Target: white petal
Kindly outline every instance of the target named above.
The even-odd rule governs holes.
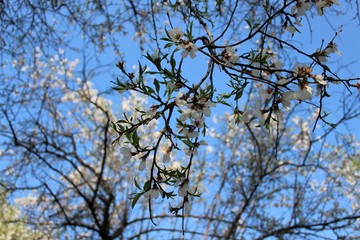
[[[168,163],[171,159],[171,155],[170,154],[166,154],[166,152],[163,156],[163,163]]]
[[[145,160],[141,160],[141,161],[138,168],[139,171],[143,171],[145,169],[146,165],[146,161]]]
[[[315,80],[320,84],[322,85],[326,85],[328,83],[324,80],[324,76],[320,74],[316,74],[315,76]]]
[[[192,208],[191,204],[187,201],[184,203],[184,210],[185,214],[189,214],[190,213]]]
[[[186,50],[184,50],[181,54],[182,58],[186,58],[187,57],[189,52]]]

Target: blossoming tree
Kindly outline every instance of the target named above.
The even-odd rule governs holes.
[[[210,7],[205,3],[186,1],[174,4],[166,3],[168,7],[186,16],[182,19],[183,29],[174,26],[176,15],[169,17],[170,29],[166,29],[165,38],[155,39],[159,48],[155,53],[145,55],[154,70],[140,64],[137,75],[127,71],[122,61],[117,65],[123,75],[116,83],[115,89],[121,91],[136,91],[152,99],[154,103],[147,111],[139,111],[140,117],[136,119],[123,118],[116,123],[115,129],[119,134],[119,139],[126,138],[126,156],[140,158],[142,162],[150,163],[148,178],[143,188],[139,187],[140,193],[133,195],[133,204],[142,196],[149,198],[150,219],[152,216],[151,211],[152,199],[158,197],[159,193],[164,198],[172,198],[176,195],[183,199],[175,206],[171,205],[171,209],[177,216],[182,209],[182,216],[191,211],[190,198],[198,196],[197,188],[190,189],[192,166],[197,158],[200,147],[208,144],[205,140],[208,131],[207,121],[212,109],[222,104],[233,107],[233,113],[228,119],[238,124],[244,124],[252,129],[258,128],[276,132],[275,146],[270,147],[276,154],[271,157],[278,161],[278,151],[282,125],[287,112],[293,110],[295,105],[314,105],[317,110],[316,120],[313,125],[314,129],[320,121],[332,127],[337,126],[326,119],[328,114],[323,110],[323,104],[329,96],[329,90],[333,84],[344,84],[348,90],[359,88],[358,78],[341,79],[326,63],[333,53],[340,54],[336,42],[337,32],[328,40],[324,40],[316,51],[305,52],[287,40],[295,37],[302,25],[303,17],[306,13],[322,15],[334,5],[339,5],[338,1],[264,1],[261,6],[252,8],[256,15],[244,15],[243,21],[247,23],[248,30],[240,32],[236,30],[239,0],[228,5],[222,1],[216,3],[214,11],[221,13],[222,8],[230,9],[226,23],[218,27],[211,17]],[[145,125],[154,120],[161,121],[163,127],[158,134],[158,140],[149,146],[141,146],[137,143],[138,135],[137,130],[138,126]],[[166,159],[175,150],[182,151],[187,157],[175,175],[172,168],[168,169]],[[200,55],[206,59],[203,73],[196,74],[187,71],[187,63]],[[162,151],[158,149],[162,142],[168,147]],[[234,234],[235,226],[229,229],[228,237]],[[223,93],[219,91],[225,83],[228,87]],[[174,186],[176,190],[166,190],[168,186]],[[294,63],[293,58],[303,59]],[[257,161],[263,161],[261,153]],[[248,98],[244,97],[244,93],[249,93]],[[245,98],[248,104],[242,103]],[[219,75],[223,80],[219,83]],[[291,54],[293,59],[286,57]],[[217,73],[217,67],[222,74]],[[149,76],[154,80],[149,82]],[[229,35],[229,28],[233,30]],[[256,40],[255,45],[250,42]]]
[[[21,57],[5,58],[4,66],[11,66],[10,70],[3,70],[3,90],[1,94],[1,138],[5,146],[0,151],[4,166],[1,170],[6,184],[0,184],[21,206],[30,227],[56,230],[56,237],[116,239],[158,238],[165,233],[169,238],[240,239],[293,238],[328,239],[359,236],[359,192],[357,188],[359,172],[359,143],[355,134],[337,132],[334,128],[360,116],[358,100],[359,78],[339,76],[330,60],[340,54],[338,43],[341,28],[320,42],[317,49],[304,49],[294,41],[302,32],[304,22],[337,11],[338,0],[254,1],[151,1],[131,1],[80,4],[51,1],[42,5],[36,2],[20,5],[33,14],[33,21],[16,21],[15,8],[2,4],[5,37],[14,41],[3,42],[6,57],[19,50]],[[99,91],[92,83],[105,66],[98,64],[107,50],[124,51],[116,37],[118,32],[125,32],[127,15],[137,29],[134,38],[139,41],[144,57],[133,70],[129,70],[124,57],[116,65],[121,75],[113,83],[113,89],[121,93],[121,104],[106,92]],[[77,44],[71,46],[72,36],[67,33],[76,30],[84,34],[82,61],[69,59],[68,52],[80,54]],[[328,103],[334,99],[332,93],[339,89],[345,89],[336,108],[340,117],[329,119]],[[20,30],[32,29],[29,34],[15,40],[12,34],[17,22]],[[39,45],[26,60],[28,43]],[[70,20],[75,27],[62,26],[59,19]],[[56,49],[46,49],[43,42],[53,43]],[[47,16],[57,18],[50,23]],[[94,56],[96,63],[89,64]],[[95,54],[88,47],[95,47]]]

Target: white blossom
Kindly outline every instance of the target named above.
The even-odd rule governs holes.
[[[175,99],[175,102],[176,106],[181,107],[181,106],[185,106],[187,103],[184,99],[184,92],[182,91],[180,91],[177,95]]]
[[[196,53],[198,49],[192,42],[184,42],[178,45],[179,50],[180,49],[184,49],[184,50],[181,54],[182,58],[186,58],[190,53],[190,58],[193,59],[196,57]]]
[[[196,127],[197,128],[202,128],[204,125],[205,121],[205,117],[203,116],[199,117],[201,118],[194,118],[196,119],[192,118],[190,120],[192,125]]]
[[[314,77],[315,81],[322,85],[326,85],[328,83],[324,80],[324,76],[320,74],[316,74]]]
[[[290,80],[286,78],[283,78],[279,79],[277,84],[282,85],[283,85],[287,84]]]
[[[313,90],[306,82],[305,84],[301,84],[300,83],[299,88],[297,92],[299,100],[308,100],[312,99]]]
[[[179,116],[179,120],[183,122],[187,120],[188,118],[199,119],[201,116],[199,112],[193,109],[184,109],[186,110],[182,110],[182,113],[180,117]]]
[[[160,106],[155,105],[153,106],[151,106],[150,109],[145,112],[145,116],[146,118],[150,118],[150,119],[155,117],[157,113],[157,111],[159,107]]]
[[[260,86],[258,92],[260,96],[262,104],[264,101],[265,103],[265,101],[270,99],[273,95],[273,89],[269,87],[265,90],[262,86]]]
[[[189,186],[189,179],[188,181],[187,179],[183,181],[180,185],[178,191],[178,195],[183,197],[186,196],[188,191],[190,187]]]
[[[157,199],[159,196],[159,190],[154,188],[152,189],[151,189],[144,194],[144,197],[147,199]]]
[[[198,113],[202,113],[206,116],[209,117],[211,113],[210,107],[214,107],[217,105],[213,102],[205,100],[207,99],[202,99],[194,103],[189,103],[187,106],[188,108],[193,110],[197,112]]]
[[[184,35],[184,34],[180,28],[173,28],[172,30],[168,32],[169,36],[174,43],[177,43],[181,41]]]
[[[151,56],[151,60],[152,58],[154,60],[159,58],[159,50],[157,47],[152,54]]]
[[[231,66],[239,61],[239,57],[235,50],[234,49],[230,47],[226,47],[224,51],[223,51],[221,55],[223,57],[223,61],[224,59],[226,65]]]
[[[332,53],[336,53],[337,55],[341,56],[341,52],[338,49],[338,45],[335,43],[331,41],[327,46],[325,49],[325,51],[327,55]]]
[[[324,50],[320,51],[318,50],[315,54],[315,55],[320,62],[327,62],[328,55],[326,51]]]
[[[248,113],[240,111],[236,110],[238,111],[234,111],[234,113],[229,116],[227,120],[229,124],[230,123],[234,123],[237,124],[242,122],[247,123],[249,123],[251,119],[251,117]]]
[[[289,108],[290,106],[290,101],[297,99],[297,94],[295,92],[291,91],[286,91],[288,92],[283,93],[281,96],[280,100],[282,104],[285,108]]]
[[[298,16],[302,16],[306,14],[304,13],[309,10],[310,10],[311,6],[309,0],[298,0],[296,4],[291,8],[291,13],[294,14],[296,13]]]
[[[122,147],[121,146],[120,151],[123,157],[123,160],[125,164],[129,163],[131,158],[132,158],[132,153],[130,149],[131,148],[129,148],[125,146],[126,147]]]
[[[167,163],[170,162],[171,158],[172,159],[171,153],[165,152],[163,156],[163,160],[162,158],[163,163]]]
[[[146,159],[142,159],[141,158],[140,163],[138,167],[138,169],[139,171],[143,171],[146,167]]]
[[[175,84],[171,82],[167,82],[166,84],[166,88],[167,92],[171,92],[175,90],[176,89],[176,85]]]
[[[285,31],[287,31],[291,33],[292,34],[294,34],[296,31],[297,30],[295,26],[294,25],[290,25],[286,27],[285,26]]]
[[[186,214],[190,214],[190,213],[192,209],[192,207],[189,201],[190,200],[186,200],[185,202],[184,200],[184,213]]]
[[[177,126],[179,134],[180,133],[189,138],[197,138],[199,136],[199,132],[198,132],[196,127],[185,123],[181,125],[179,123]]]
[[[316,3],[316,8],[319,15],[322,16],[324,13],[324,9],[330,7],[334,4],[336,5],[340,5],[338,1],[339,0],[317,0]]]

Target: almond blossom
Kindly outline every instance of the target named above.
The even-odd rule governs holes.
[[[182,113],[180,117],[179,118],[180,121],[185,121],[190,118],[195,119],[199,119],[201,116],[201,114],[197,111],[193,109],[184,109],[186,110],[182,110]]]
[[[187,106],[188,108],[203,114],[208,117],[210,116],[211,112],[210,107],[214,107],[217,105],[214,102],[208,101],[205,99],[201,99],[198,101],[193,103],[189,103]]]
[[[187,191],[188,192],[190,188],[189,184],[189,180],[187,179],[186,179],[179,185],[178,194],[178,195],[183,197],[187,195]]]
[[[296,100],[297,98],[297,94],[293,91],[288,91],[284,93],[281,96],[280,101],[285,108],[289,108],[290,106],[290,101]]]
[[[338,49],[338,45],[332,41],[327,45],[326,49],[325,47],[325,52],[328,54],[335,53],[340,56],[341,56],[341,52]]]
[[[230,47],[226,47],[224,51],[221,54],[226,65],[231,66],[239,61],[239,57],[235,50],[234,49]]]
[[[129,163],[131,158],[132,158],[132,153],[130,149],[131,148],[129,148],[125,146],[123,147],[122,148],[121,146],[120,151],[123,157],[123,160],[125,164]]]
[[[322,85],[327,85],[327,83],[324,79],[324,76],[320,74],[317,74],[313,77],[315,81]]]
[[[264,102],[270,99],[273,95],[273,89],[269,87],[265,90],[262,85],[261,87],[260,85],[258,92],[260,96],[261,100],[261,102]]]
[[[307,82],[305,83],[301,83],[299,86],[299,88],[297,92],[298,96],[298,99],[301,100],[308,100],[312,99],[313,90],[309,85]]]
[[[141,171],[145,170],[146,166],[146,159],[140,159],[140,164],[139,162],[138,170]]]
[[[188,103],[186,102],[188,101],[184,100],[185,96],[183,91],[180,91],[177,95],[175,99],[175,102],[176,106],[180,107],[182,106],[184,106]]]
[[[199,117],[201,118],[191,118],[190,120],[192,125],[196,127],[197,128],[202,128],[204,125],[205,121],[205,117],[203,116]]]
[[[206,141],[204,140],[202,140],[200,141],[196,143],[195,143],[193,147],[190,147],[183,149],[184,152],[187,156],[196,155],[198,154],[198,149],[200,145],[208,145]]]
[[[241,111],[240,111],[236,108],[234,111],[234,113],[228,117],[227,121],[230,123],[234,123],[237,124],[241,122],[245,123],[249,123],[251,120],[251,118],[249,114],[245,112]]]
[[[314,54],[319,61],[322,62],[327,62],[328,60],[327,61],[328,56],[328,52],[325,50],[317,50]]]
[[[325,9],[332,6],[333,4],[338,5],[340,5],[338,1],[339,0],[317,0],[316,3],[316,9],[319,15],[322,16],[324,13],[324,9]]]
[[[183,41],[182,43],[178,45],[178,49],[184,49],[184,50],[181,54],[182,58],[187,58],[187,57],[190,53],[190,58],[193,59],[197,56],[196,55],[198,48],[191,42]]]
[[[189,201],[189,197],[186,197],[185,196],[183,205],[184,209],[184,213],[186,214],[190,214],[191,210],[192,210],[192,206]]]
[[[146,118],[150,118],[151,119],[155,117],[157,113],[157,111],[159,107],[158,105],[154,105],[150,107],[150,109],[145,112],[145,116]]]
[[[169,36],[174,43],[178,43],[182,41],[182,39],[184,36],[184,34],[180,28],[173,28],[172,30],[168,32]]]
[[[324,85],[318,84],[316,86],[316,91],[315,96],[319,96],[321,94],[324,87]]]
[[[294,34],[297,30],[295,26],[293,25],[289,25],[285,27],[285,31],[287,31],[291,33],[292,34]]]
[[[166,151],[163,155],[162,161],[164,162],[162,163],[167,163],[171,161],[172,158],[171,153],[172,152],[168,152]]]
[[[199,132],[195,129],[197,129],[195,126],[184,123],[183,125],[177,125],[178,131],[178,132],[182,134],[188,138],[197,138],[199,136]]]
[[[311,6],[310,1],[308,0],[298,0],[296,4],[291,9],[291,13],[294,14],[298,14],[296,15],[301,16],[305,15],[305,12],[309,10],[310,10]]]
[[[145,199],[157,199],[159,196],[159,190],[157,188],[153,188],[151,189],[145,193],[144,194]]]

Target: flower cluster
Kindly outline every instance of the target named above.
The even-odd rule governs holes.
[[[196,96],[192,97],[185,100],[186,96],[181,91],[177,96],[175,101],[181,113],[180,117],[179,117],[177,126],[179,133],[183,135],[188,138],[197,138],[199,135],[199,131],[203,126],[204,128],[205,118],[210,116],[211,112],[210,108],[215,107],[215,103],[205,98],[198,99]],[[190,122],[186,123],[187,120],[190,120]]]
[[[300,27],[302,26],[301,23],[301,17],[307,14],[306,13],[306,12],[311,10],[311,5],[312,5],[310,0],[297,0],[295,4],[291,7],[290,11],[293,18],[294,18],[294,22],[291,22],[288,18],[285,22],[283,26],[285,30],[293,34],[297,31],[296,25]],[[317,10],[318,15],[322,16],[324,13],[325,9],[330,7],[335,4],[335,5],[339,5],[339,4],[338,0],[313,0],[311,1],[315,3],[316,12]]]
[[[255,58],[256,59],[251,59],[251,65],[253,66],[253,70],[251,72],[252,76],[254,76],[262,78],[268,78],[271,76],[271,72],[276,72],[276,70],[280,70],[282,68],[283,64],[279,57],[278,58],[278,53],[274,51],[268,47],[269,48],[260,48],[257,50],[257,54]]]
[[[230,47],[226,47],[221,54],[222,57],[226,65],[231,66],[239,61],[239,57],[235,50],[234,49]]]
[[[324,10],[327,8],[331,7],[333,4],[338,5],[340,5],[338,1],[339,0],[318,0],[314,2],[316,3],[316,9],[317,11],[320,16],[324,14]]]
[[[327,62],[327,58],[329,57],[329,54],[335,53],[340,56],[341,54],[341,53],[338,49],[337,44],[332,41],[326,46],[326,48],[322,50],[317,50],[314,54],[315,57],[321,62]]]
[[[182,58],[186,58],[189,54],[191,59],[195,58],[198,49],[196,45],[189,40],[184,40],[184,33],[182,32],[180,28],[173,28],[172,30],[168,32],[168,35],[172,41],[172,42],[176,44],[178,49],[183,50],[181,54]]]
[[[298,0],[295,5],[291,8],[291,12],[292,14],[296,14],[297,16],[301,16],[305,15],[305,12],[311,9],[311,5],[310,0]]]

